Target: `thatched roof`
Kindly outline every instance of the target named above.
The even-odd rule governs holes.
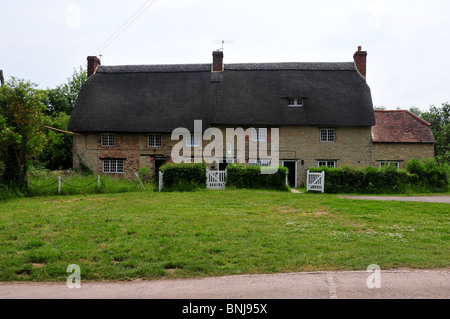
[[[76,132],[169,132],[178,127],[193,129],[193,121],[197,119],[203,120],[203,128],[220,124],[243,126],[315,125],[320,126],[370,126],[375,124],[370,90],[365,80],[357,71],[353,62],[344,63],[269,63],[225,64],[224,72],[211,72],[211,64],[153,65],[99,66],[96,73],[89,78],[83,86],[69,122],[69,130]],[[304,106],[299,108],[288,107],[287,98],[304,98]]]

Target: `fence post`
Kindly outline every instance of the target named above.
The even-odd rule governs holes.
[[[160,170],[159,173],[159,191],[160,193],[163,187],[163,174]]]
[[[135,174],[143,189],[145,190],[145,188],[138,174],[139,173],[135,173]]]
[[[309,190],[309,170],[307,170],[307,179],[306,183],[307,187],[306,191],[308,192]]]
[[[322,171],[321,184],[322,193],[324,193],[325,184],[324,179],[325,181],[325,171]]]
[[[58,194],[60,194],[61,188],[61,176],[58,176]]]
[[[100,185],[101,183],[100,179],[100,175],[98,175],[98,189],[100,189]]]

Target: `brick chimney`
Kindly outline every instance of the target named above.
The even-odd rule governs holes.
[[[224,71],[223,56],[223,51],[213,51],[213,55],[212,72],[222,72]]]
[[[95,56],[88,56],[87,59],[87,76],[88,78],[95,73],[97,69],[100,64],[100,59]]]
[[[367,52],[365,51],[361,51],[361,46],[358,46],[358,51],[354,53],[354,57],[353,55],[355,65],[360,74],[365,78],[366,78],[366,62]]]

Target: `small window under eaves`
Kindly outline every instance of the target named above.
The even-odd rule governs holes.
[[[304,103],[304,99],[302,98],[288,98],[288,106],[291,107],[303,107]]]

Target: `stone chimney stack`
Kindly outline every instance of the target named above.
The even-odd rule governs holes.
[[[223,56],[223,51],[213,51],[213,59],[212,68],[212,72],[222,72],[224,71]]]
[[[100,59],[95,56],[88,56],[87,59],[87,76],[88,78],[95,73],[97,69],[100,64]]]
[[[361,46],[358,46],[358,51],[354,53],[354,57],[353,55],[355,65],[360,74],[365,78],[366,78],[366,62],[367,52],[365,51],[361,51]]]

